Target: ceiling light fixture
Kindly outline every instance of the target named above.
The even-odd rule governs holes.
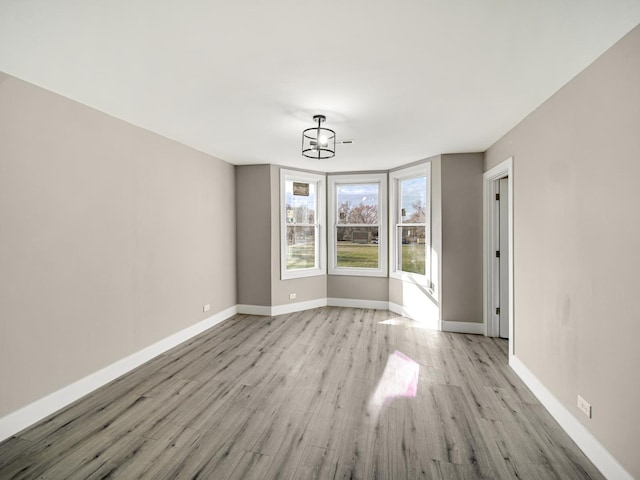
[[[317,126],[305,129],[302,136],[302,154],[308,158],[321,159],[327,159],[335,156],[336,135],[334,131],[320,126],[327,118],[323,115],[314,115],[313,120],[317,122]]]

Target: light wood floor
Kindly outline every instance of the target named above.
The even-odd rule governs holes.
[[[598,479],[603,478],[507,366],[506,341],[478,336],[443,333],[417,328],[414,323],[384,311],[328,307],[271,318],[238,315],[157,358],[14,437],[0,444],[0,479],[174,479],[311,479],[315,478],[394,479]]]

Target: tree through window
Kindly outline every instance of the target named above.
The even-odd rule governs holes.
[[[386,228],[385,224],[386,210],[386,175],[382,174],[368,175],[338,175],[330,177],[330,221],[333,227],[329,245],[330,273],[335,274],[364,275],[386,275]]]

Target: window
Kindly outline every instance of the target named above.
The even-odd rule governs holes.
[[[325,195],[324,176],[281,169],[281,279],[287,279],[324,274],[326,270],[324,233],[323,229],[325,213]]]
[[[391,193],[391,228],[390,232],[392,261],[391,270],[391,276],[396,278],[411,279],[429,287],[431,286],[430,277],[430,249],[431,233],[430,204],[430,163],[396,171],[390,173]]]
[[[364,174],[362,175],[337,175],[329,177],[329,221],[331,228],[329,235],[329,274],[341,275],[387,276],[387,259],[386,202],[387,179],[386,174]]]

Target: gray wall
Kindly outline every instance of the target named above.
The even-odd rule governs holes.
[[[275,165],[249,165],[236,167],[237,210],[238,254],[238,303],[243,305],[278,306],[327,298],[327,275],[295,279],[280,280],[280,167]],[[296,293],[296,299],[289,299],[289,293]]]
[[[551,392],[635,478],[640,478],[640,412],[640,375],[637,370],[640,363],[640,304],[639,300],[640,245],[640,26],[635,29],[488,150],[485,162],[486,170],[510,157],[514,156],[514,258],[516,355]],[[575,407],[578,393],[593,405],[593,417],[590,421]]]
[[[236,304],[234,174],[233,166],[9,76],[0,74],[0,386],[0,416],[3,416],[174,333]],[[211,303],[211,312],[203,313],[202,306]]]
[[[327,280],[327,298],[338,298],[377,301],[388,301],[389,280],[388,277],[373,277],[357,276],[335,275],[328,275]]]
[[[270,165],[251,165],[249,166],[236,166],[236,197],[237,267],[238,289],[238,304],[245,305],[271,306],[271,210]]]
[[[478,323],[483,323],[482,285],[483,265],[482,252],[483,236],[482,198],[483,153],[441,155],[442,255],[442,279],[441,298],[442,308],[441,315],[443,321],[452,321]]]

